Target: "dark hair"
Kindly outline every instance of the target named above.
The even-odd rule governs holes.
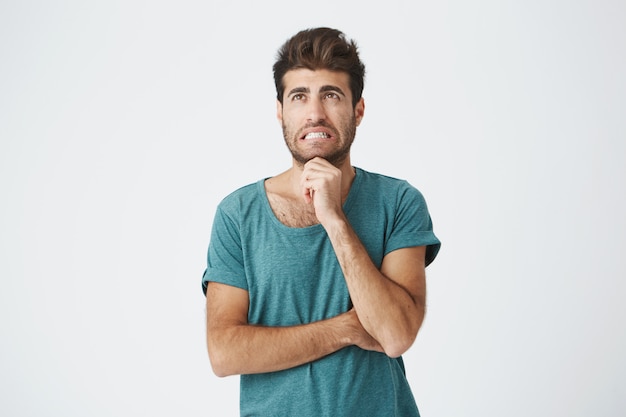
[[[354,108],[361,97],[364,86],[365,68],[359,57],[356,43],[352,40],[348,40],[343,33],[335,29],[322,27],[302,30],[286,41],[278,51],[277,59],[273,66],[274,78],[277,94],[277,99],[283,103],[284,86],[283,77],[290,70],[304,68],[312,70],[325,69],[333,71],[339,71],[348,73],[350,80],[350,87],[352,94],[352,103]]]

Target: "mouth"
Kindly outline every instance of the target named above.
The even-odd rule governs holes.
[[[319,127],[310,128],[305,130],[300,137],[300,140],[309,141],[334,139],[334,135],[331,129],[318,126]]]
[[[328,139],[332,137],[328,134],[329,133],[324,132],[309,132],[302,138],[303,140],[320,139]]]

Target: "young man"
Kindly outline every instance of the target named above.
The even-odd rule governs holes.
[[[364,114],[363,85],[365,69],[359,57],[356,44],[335,29],[317,28],[299,32],[281,47],[273,70],[277,91],[277,117],[283,128],[284,139],[292,155],[292,166],[287,171],[238,189],[223,200],[217,208],[208,251],[208,263],[202,280],[206,296],[208,354],[216,376],[241,375],[240,415],[317,417],[420,416],[407,380],[401,355],[413,344],[424,317],[426,289],[425,268],[434,259],[440,247],[425,202],[419,191],[404,181],[373,173],[351,166],[350,148]]]

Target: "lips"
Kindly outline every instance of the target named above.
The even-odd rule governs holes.
[[[327,139],[331,137],[328,133],[324,132],[310,132],[303,137],[304,140],[317,139]]]
[[[305,126],[300,132],[299,136],[300,140],[326,140],[333,139],[337,136],[335,130],[330,126],[328,126],[322,123],[317,123],[319,124]]]

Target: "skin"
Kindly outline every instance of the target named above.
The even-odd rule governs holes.
[[[364,113],[363,98],[352,108],[348,74],[323,70],[297,69],[287,72],[284,77],[285,93],[283,104],[277,101],[277,119],[283,127],[285,141],[292,154],[292,168],[266,181],[266,191],[273,209],[281,221],[294,227],[303,227],[319,223],[325,228],[341,266],[354,307],[350,311],[326,320],[296,326],[270,327],[252,325],[247,322],[249,300],[247,291],[224,284],[209,282],[207,292],[207,346],[213,371],[219,376],[277,371],[308,363],[350,345],[385,353],[391,357],[400,356],[413,344],[424,317],[426,289],[425,280],[425,247],[402,248],[385,255],[380,270],[376,268],[343,212],[342,207],[355,175],[350,159],[349,150]],[[326,133],[327,137],[303,139],[309,132]]]

